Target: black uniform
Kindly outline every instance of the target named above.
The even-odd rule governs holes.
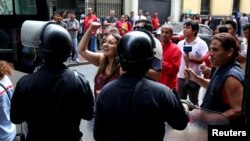
[[[82,119],[90,120],[93,116],[93,110],[94,102],[93,95],[84,93],[83,86],[74,74],[74,72],[67,68],[65,65],[61,64],[62,65],[45,66],[40,69],[35,73],[22,77],[17,84],[13,95],[11,109],[11,113],[10,117],[12,122],[18,124],[26,121],[28,125],[28,131],[27,140],[38,141],[48,141],[52,140],[63,141],[80,141],[82,134],[79,128],[81,120]]]
[[[143,76],[138,76],[138,74],[124,74],[119,78],[111,82],[104,87],[99,95],[96,105],[95,121],[94,130],[94,136],[97,141],[162,141],[165,133],[165,126],[164,122],[166,122],[175,129],[181,130],[185,128],[189,120],[178,97],[167,87],[159,83],[143,78],[144,80],[138,91],[135,95],[134,104],[131,100],[131,96],[135,87],[137,83]],[[130,107],[132,102],[132,107]]]

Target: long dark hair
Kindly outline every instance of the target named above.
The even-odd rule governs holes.
[[[106,55],[105,57],[100,64],[99,68],[98,69],[97,74],[99,74],[103,72],[106,68],[109,63],[108,57]],[[112,74],[117,71],[118,68],[119,70],[120,66],[117,60],[118,59],[114,59],[114,61],[112,65],[111,72],[110,74]],[[119,44],[121,37],[119,34],[114,34],[110,33],[109,35],[112,35],[117,41],[117,45]]]

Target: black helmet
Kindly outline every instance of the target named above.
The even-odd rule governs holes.
[[[53,23],[48,23],[44,28],[41,35],[41,43],[39,48],[38,49],[38,57],[39,57],[47,63],[51,64],[52,63],[62,63],[70,56],[72,49],[72,40],[70,35],[66,29],[60,26]]]
[[[119,44],[118,45],[118,50],[117,48],[118,54],[118,60],[120,63],[123,70],[127,72],[142,73],[144,73],[148,71],[153,61],[154,55],[153,48],[155,44],[153,36],[149,32],[145,31],[141,31],[137,30],[139,31],[132,31],[128,33],[122,37]]]

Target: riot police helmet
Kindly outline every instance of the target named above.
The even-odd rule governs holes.
[[[48,23],[44,28],[41,34],[41,41],[40,45],[38,49],[38,57],[40,57],[45,63],[52,64],[50,63],[55,64],[62,63],[70,56],[72,49],[72,40],[70,35],[68,31],[64,28],[60,26],[53,23]]]
[[[135,30],[137,31],[132,31],[126,34],[122,37],[118,46],[117,53],[118,51],[118,60],[122,67],[123,71],[135,73],[145,73],[148,71],[152,64],[154,58],[154,54],[153,49],[155,45],[155,43],[152,34],[145,30]]]

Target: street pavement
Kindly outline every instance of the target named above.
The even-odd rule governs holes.
[[[78,53],[79,61],[79,62],[74,61],[66,62],[66,63],[68,67],[72,67],[82,65],[89,64],[89,62],[84,58],[80,55]]]

